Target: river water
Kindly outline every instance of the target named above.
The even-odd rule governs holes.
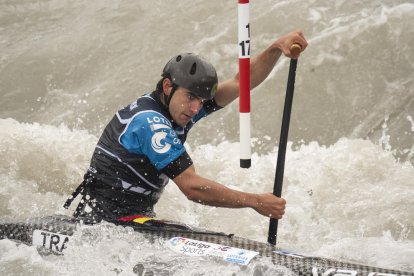
[[[302,29],[309,42],[309,47],[299,58],[286,164],[283,196],[288,202],[286,215],[279,225],[279,246],[298,252],[390,268],[414,271],[414,14],[414,2],[407,0],[344,1],[340,0],[283,1],[260,0],[250,4],[251,55],[258,53],[280,36],[291,30]],[[2,219],[22,219],[57,214],[71,214],[61,207],[68,195],[80,182],[101,131],[117,109],[128,104],[142,94],[153,90],[166,61],[178,52],[196,52],[216,65],[220,81],[233,76],[238,69],[237,40],[237,5],[236,1],[200,0],[163,1],[3,0],[0,5],[0,215]],[[268,79],[252,92],[252,167],[248,170],[239,168],[238,101],[201,122],[191,131],[186,145],[199,173],[235,189],[254,192],[272,192],[280,127],[289,61],[282,57]],[[0,240],[0,275],[133,275],[132,269],[139,261],[168,263],[173,275],[253,275],[255,268],[223,264],[201,259],[179,258],[161,245],[154,246],[127,231],[98,225],[94,242],[74,245],[65,256],[41,256],[34,247],[18,246],[8,240]],[[187,200],[171,182],[156,208],[158,216],[261,241],[266,241],[268,220],[249,209],[232,210],[202,206]]]

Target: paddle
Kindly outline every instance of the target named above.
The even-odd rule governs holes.
[[[283,181],[285,159],[286,153],[286,148],[288,137],[290,118],[292,106],[294,87],[296,71],[297,63],[297,59],[291,59],[290,64],[287,86],[285,102],[282,122],[278,154],[273,193],[276,197],[281,197]],[[275,245],[276,243],[277,236],[278,220],[274,218],[270,218],[268,237],[268,243]],[[293,44],[290,50],[296,55],[300,53],[302,47],[298,44]]]

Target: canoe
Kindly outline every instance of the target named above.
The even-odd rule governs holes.
[[[167,247],[179,254],[183,254],[191,256],[205,256],[205,258],[214,258],[218,260],[245,265],[251,265],[263,258],[270,258],[273,264],[285,267],[297,275],[328,276],[360,275],[375,276],[391,276],[414,275],[414,273],[369,266],[365,265],[334,260],[285,251],[272,245],[225,233],[212,231],[172,221],[162,220],[140,216],[117,221],[112,223],[125,227],[131,227],[134,231],[142,234],[145,239],[154,242],[160,239],[164,241]],[[90,227],[87,222],[66,216],[50,216],[48,217],[28,219],[22,222],[0,221],[0,239],[8,239],[39,247],[42,250],[50,251],[56,254],[63,254],[70,245],[73,234],[81,227]],[[139,276],[146,264],[139,264],[134,268]]]

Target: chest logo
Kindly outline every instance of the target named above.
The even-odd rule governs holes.
[[[151,145],[154,151],[161,154],[165,153],[169,151],[171,147],[171,144],[167,143],[164,139],[166,138],[167,134],[166,132],[155,132],[151,139]]]

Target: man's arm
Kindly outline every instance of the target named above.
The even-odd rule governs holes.
[[[302,46],[302,52],[307,46],[307,42],[302,33],[303,32],[297,31],[286,34],[278,39],[264,51],[251,59],[250,64],[250,89],[252,90],[265,80],[272,70],[282,53],[286,56],[292,58],[297,58],[298,56],[290,52],[291,46],[296,43]],[[239,96],[239,84],[238,73],[235,77],[219,83],[217,91],[215,96],[215,100],[218,105],[223,107],[229,104]]]
[[[185,194],[187,198],[195,202],[212,206],[232,208],[243,208],[247,207],[252,208],[262,215],[269,217],[280,219],[284,213],[286,202],[284,199],[275,196],[270,193],[259,194],[247,193],[234,190],[226,187],[218,183],[200,176],[196,174],[193,164],[179,175],[173,179],[181,191]]]

